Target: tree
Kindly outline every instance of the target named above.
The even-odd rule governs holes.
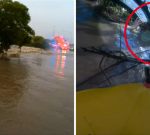
[[[40,48],[44,49],[49,48],[49,43],[48,45],[49,41],[48,39],[45,39],[41,36],[34,36],[32,39],[32,41],[31,45],[34,47]]]
[[[0,53],[3,53],[4,49],[6,52],[10,47],[10,45],[15,44],[19,45],[21,47],[23,44],[30,43],[33,35],[35,34],[34,30],[32,30],[32,29],[28,24],[30,21],[30,16],[28,10],[28,8],[24,5],[16,1],[13,2],[12,0],[0,0]]]

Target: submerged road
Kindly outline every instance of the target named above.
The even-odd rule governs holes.
[[[64,134],[69,135],[74,133],[74,71],[74,58],[73,53],[63,51],[57,50],[59,51],[52,51],[53,53],[52,55],[36,54],[31,53],[21,54],[21,58],[11,58],[8,60],[0,60],[0,135],[9,134],[27,135],[39,134],[37,135]]]

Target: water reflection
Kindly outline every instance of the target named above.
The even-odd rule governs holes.
[[[52,56],[51,63],[52,64],[50,64],[53,69],[54,67],[54,72],[58,74],[60,79],[63,80],[64,78],[64,71],[63,71],[65,67],[66,61],[66,57],[68,56],[63,55],[67,53],[67,50],[62,50],[62,54],[60,54],[60,50],[57,50],[58,53],[59,51],[58,55],[56,55]]]
[[[147,50],[150,50],[150,48],[148,44],[144,41],[141,39],[140,41],[140,37],[143,37],[141,36],[143,35],[140,35],[144,33],[139,32],[140,34],[137,34],[133,31],[129,29],[125,32],[127,33],[127,38],[128,44],[133,52],[136,53],[137,56],[142,59],[149,59],[150,51]],[[124,37],[124,28],[121,29],[121,35],[119,30],[120,29],[116,30],[117,39],[115,43],[118,48],[120,48],[120,40],[121,42],[121,49],[127,51],[128,51],[127,45],[126,45]]]
[[[93,12],[94,11],[90,11],[87,7],[86,9],[86,6],[84,2],[79,2],[81,3],[77,3],[76,7],[79,11],[80,9],[80,12],[76,14],[76,19],[77,23],[85,23],[85,21],[90,20],[92,18]]]
[[[59,66],[60,60],[60,55],[58,55],[57,58],[56,68],[60,67]]]
[[[59,75],[59,80],[64,80],[64,74],[63,70],[61,70],[55,69],[54,72]]]
[[[62,70],[65,66],[66,60],[66,56],[62,56],[61,68]]]
[[[51,65],[51,67],[55,67],[55,63],[56,59],[55,61],[56,57],[57,56],[52,56]]]
[[[139,37],[139,35],[132,32],[130,31],[132,30],[127,29],[127,31],[126,31],[128,43],[131,49],[135,49],[139,48],[139,41],[137,40]],[[124,35],[124,28],[121,29],[121,34],[119,29],[116,30],[117,40],[115,43],[118,48],[120,48],[120,40],[121,42],[121,48],[127,50],[128,50],[128,49],[125,42]]]

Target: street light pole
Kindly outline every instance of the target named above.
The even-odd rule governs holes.
[[[72,33],[69,31],[62,30],[62,31],[67,32],[71,34],[70,44],[71,44],[72,38]]]
[[[55,27],[55,26],[52,27],[54,27],[53,31],[53,35],[54,37]]]

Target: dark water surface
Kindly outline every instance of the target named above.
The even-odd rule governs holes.
[[[85,52],[80,48],[83,47],[92,47],[90,46],[99,47],[107,47],[108,50],[120,50],[120,45],[121,47],[121,51],[122,51],[128,55],[132,56],[127,47],[125,43],[124,34],[124,28],[125,24],[114,23],[107,20],[96,13],[94,9],[91,5],[84,2],[85,1],[79,1],[81,2],[77,2],[77,14],[76,12],[77,20],[76,34],[77,40],[77,50],[77,58],[76,56],[77,62],[77,91],[80,90],[86,89],[93,88],[105,85],[110,85],[109,81],[104,81],[106,82],[102,83],[106,78],[103,74],[99,73],[102,71],[99,69],[99,65],[101,58],[102,60],[102,56],[95,54]],[[142,52],[146,50],[150,50],[149,44],[150,44],[150,39],[147,35],[146,37],[146,32],[142,32],[138,30],[133,30],[131,26],[129,26],[126,33],[127,33],[128,43],[133,52],[136,53]],[[114,77],[110,79],[111,84],[115,85],[127,83],[141,83],[145,81],[143,68],[144,64],[140,65],[133,69],[128,71],[123,74]],[[134,65],[129,63],[125,63],[110,69],[106,73],[106,74],[109,78],[111,75],[117,74],[128,68]],[[102,68],[104,69],[112,64],[113,64],[117,61],[110,58],[105,58],[103,63],[102,64]],[[145,52],[147,53],[143,53],[136,55],[142,59],[149,59],[149,57],[150,51]]]

